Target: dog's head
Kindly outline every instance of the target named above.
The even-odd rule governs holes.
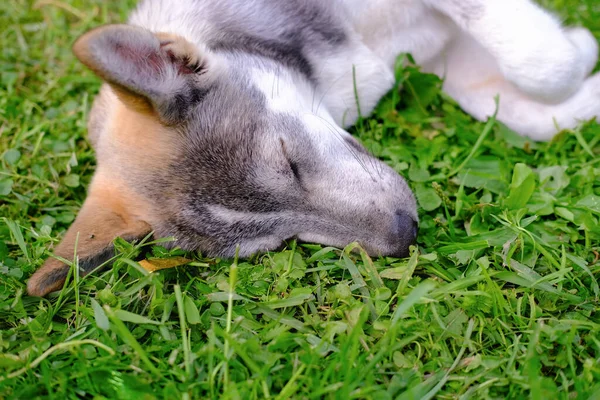
[[[372,255],[405,256],[416,235],[417,217],[414,198],[405,181],[392,169],[372,156],[352,137],[333,122],[323,104],[319,104],[320,94],[308,79],[265,58],[248,56],[240,52],[216,53],[175,35],[157,34],[134,26],[114,25],[93,30],[79,39],[73,48],[77,57],[106,82],[91,112],[88,133],[97,153],[98,167],[82,210],[54,253],[70,260],[76,251],[83,274],[111,251],[114,237],[137,238],[154,231],[155,236],[176,238],[174,244],[190,250],[198,249],[209,255],[232,256],[238,245],[242,256],[279,247],[288,238],[342,247],[356,240]],[[43,295],[60,287],[69,269],[53,257],[29,280],[29,294]]]

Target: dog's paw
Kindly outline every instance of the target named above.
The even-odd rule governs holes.
[[[552,115],[554,123],[558,129],[573,129],[581,123],[594,119],[600,121],[600,74],[595,74],[585,79],[580,88],[574,95],[565,102],[542,109],[538,117],[540,120],[539,126],[543,126],[542,119]],[[550,137],[541,138],[541,140],[546,140],[552,138]],[[551,133],[553,130],[549,130],[545,133]]]
[[[584,28],[569,28],[564,31],[568,38],[579,51],[580,55],[580,61],[585,71],[586,75],[589,75],[595,66],[598,60],[599,45],[596,39],[588,29]]]
[[[587,93],[587,102],[593,102],[598,108],[600,112],[600,73],[598,73],[588,77],[583,83],[581,91]]]
[[[171,59],[171,61],[178,63],[180,66],[180,72],[187,73],[202,73],[205,69],[205,64],[200,50],[194,45],[181,36],[174,34],[161,32],[154,35],[160,40],[161,49],[166,52]]]
[[[548,104],[560,104],[575,94],[580,88],[595,66],[598,59],[598,42],[586,28],[563,28],[559,33],[548,39],[544,38],[531,48],[515,48],[515,53],[498,61],[504,76],[525,94],[538,101]]]

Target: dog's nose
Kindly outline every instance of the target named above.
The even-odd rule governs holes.
[[[418,223],[414,219],[414,218],[404,211],[400,210],[395,213],[395,228],[399,238],[412,244],[416,238],[418,230]]]
[[[394,224],[394,235],[398,245],[398,248],[394,255],[400,257],[404,257],[408,256],[409,246],[415,242],[418,230],[418,224],[413,217],[404,211],[400,210],[395,213]]]

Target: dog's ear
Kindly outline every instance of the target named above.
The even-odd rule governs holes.
[[[79,38],[72,48],[79,60],[112,86],[117,94],[125,104],[139,111],[154,112],[163,124],[174,125],[183,120],[190,106],[201,100],[209,90],[222,67],[217,67],[218,62],[215,56],[205,49],[201,49],[180,36],[166,33],[153,33],[143,28],[129,25],[107,25],[90,31]]]
[[[85,275],[98,266],[114,256],[113,240],[117,237],[121,237],[127,240],[141,239],[152,231],[150,225],[143,220],[138,213],[144,207],[127,197],[121,189],[112,185],[99,184],[97,179],[91,186],[90,193],[83,205],[76,219],[67,231],[63,239],[53,253],[58,256],[70,261],[76,253],[81,276]],[[43,296],[62,287],[69,272],[69,266],[50,256],[41,268],[34,273],[28,282],[27,289],[30,296]]]

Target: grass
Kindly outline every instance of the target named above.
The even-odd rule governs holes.
[[[441,93],[439,80],[409,67],[397,71],[405,91],[387,96],[373,116],[359,124],[355,132],[370,149],[409,179],[419,201],[421,221],[418,244],[409,259],[374,259],[350,251],[291,243],[285,250],[244,260],[220,260],[146,244],[115,243],[119,253],[112,269],[71,280],[63,291],[45,299],[27,297],[24,282],[49,254],[78,211],[94,168],[94,158],[85,134],[86,113],[100,82],[73,59],[69,43],[90,27],[123,20],[133,2],[14,0],[0,3],[0,81],[0,399],[59,398],[183,398],[266,398],[465,399],[492,398],[573,399],[600,398],[600,323],[598,278],[600,274],[600,126],[593,122],[556,137],[551,143],[529,143],[498,123],[478,124]],[[587,25],[600,38],[600,9],[593,0],[548,0],[543,3],[556,9],[568,22]],[[153,257],[169,260],[184,255],[192,264],[148,274],[133,259]]]

